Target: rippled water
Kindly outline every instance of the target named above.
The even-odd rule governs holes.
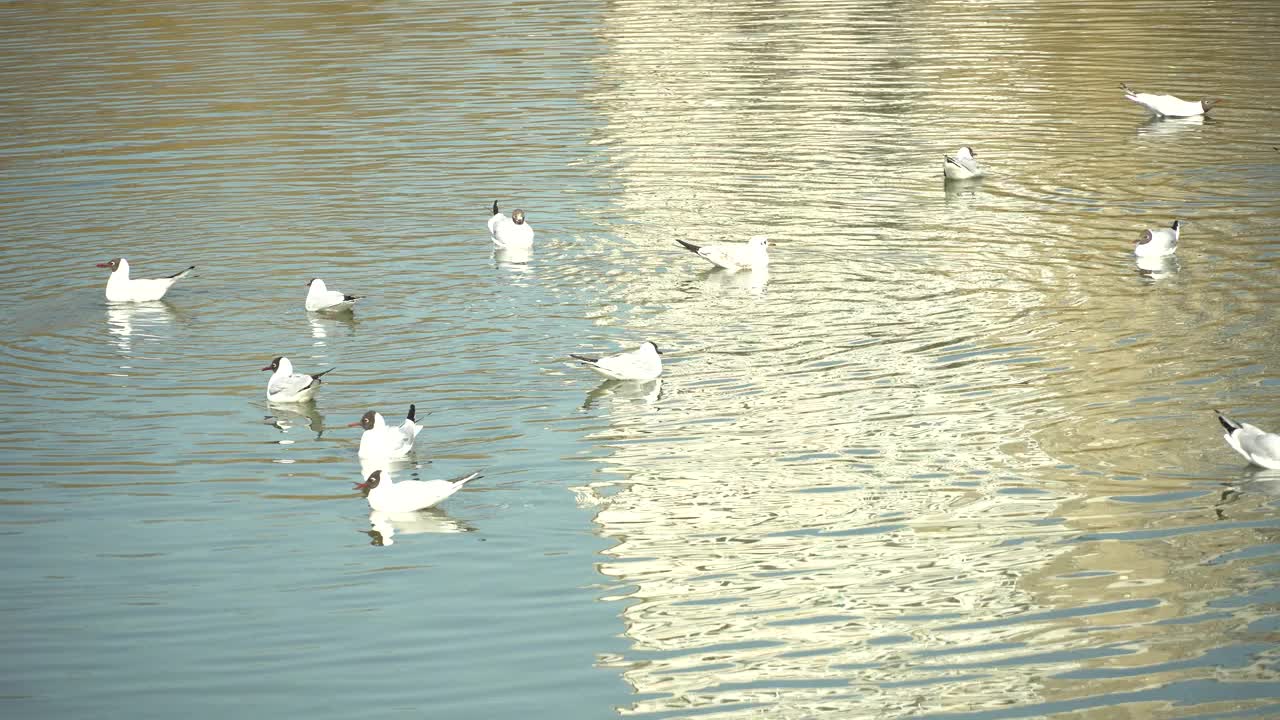
[[[223,717],[232,712],[317,717],[644,717],[1207,718],[1280,717],[1277,627],[1280,474],[1248,468],[1223,442],[1211,409],[1280,429],[1280,152],[1273,100],[1280,91],[1280,16],[1273,3],[589,3],[312,3],[195,6],[146,0],[105,9],[82,4],[13,2],[0,8],[4,95],[0,190],[4,264],[0,510],[2,711],[10,717]],[[411,476],[486,474],[440,508],[411,518],[374,516],[350,486],[361,477],[352,422],[371,407],[398,418],[411,401],[427,416]],[[601,385],[566,353],[629,347],[647,338],[668,349],[666,377],[651,386]],[[108,306],[98,263],[123,254],[142,278],[199,266],[162,304]],[[761,232],[777,243],[768,273],[714,273],[673,241],[741,240]],[[268,407],[260,368],[282,353],[305,372],[334,367],[313,407]],[[484,225],[492,199],[527,210],[538,244],[528,263],[493,258]],[[1227,99],[1209,120],[1151,121],[1117,89],[1122,80],[1141,90]],[[1139,231],[1186,220],[1176,261],[1140,268],[1130,254]],[[304,313],[305,282],[313,276],[366,297],[349,316]],[[941,155],[971,143],[991,172],[983,181],[943,184]]]

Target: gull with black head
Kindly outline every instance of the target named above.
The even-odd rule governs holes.
[[[487,225],[494,244],[499,250],[516,250],[527,249],[532,246],[534,231],[526,219],[524,210],[520,209],[513,210],[509,218],[499,210],[498,200],[494,200],[492,207],[492,213]]]
[[[460,490],[467,483],[483,476],[477,471],[448,480],[437,480],[421,481],[413,480],[394,482],[390,474],[380,470],[374,470],[363,483],[356,483],[355,489],[360,490],[372,510],[387,513],[410,513],[430,508],[442,502]]]
[[[1180,229],[1183,222],[1176,219],[1169,228],[1162,228],[1146,229],[1140,234],[1135,246],[1134,254],[1141,258],[1164,257],[1175,253],[1180,236]]]
[[[302,403],[313,399],[321,384],[321,378],[335,369],[335,367],[317,374],[295,373],[292,363],[287,357],[279,356],[272,360],[270,364],[261,370],[266,371],[274,371],[267,384],[267,400],[273,403]]]
[[[570,353],[570,357],[580,361],[587,367],[607,378],[624,381],[648,381],[656,379],[661,375],[663,370],[661,357],[663,353],[653,341],[646,341],[633,350],[606,356],[595,357]]]
[[[392,459],[407,456],[413,449],[415,439],[423,427],[416,422],[416,406],[411,404],[405,419],[400,426],[389,426],[381,414],[371,410],[365,413],[358,422],[350,423],[347,427],[359,427],[363,428],[358,454],[361,458],[372,459]]]
[[[130,274],[130,266],[125,258],[121,257],[95,265],[100,268],[108,268],[112,271],[105,289],[106,299],[111,302],[147,302],[160,300],[177,281],[186,277],[195,269],[194,265],[165,278],[153,279],[131,279]]]

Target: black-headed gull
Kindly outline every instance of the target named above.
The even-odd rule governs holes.
[[[984,174],[984,170],[976,159],[976,154],[970,146],[961,146],[954,156],[944,155],[944,178],[949,179],[968,179],[980,177]]]
[[[1135,92],[1122,82],[1120,86],[1124,92],[1126,98],[1145,107],[1157,116],[1164,117],[1191,117],[1207,114],[1214,106],[1223,102],[1221,99],[1205,99],[1194,101],[1186,101],[1171,95],[1160,95]]]
[[[1215,410],[1220,423],[1226,431],[1224,438],[1230,446],[1251,463],[1269,469],[1280,469],[1280,435],[1263,431],[1259,428],[1247,423],[1238,423],[1229,419],[1220,412]]]
[[[450,480],[410,481],[394,482],[389,473],[385,475],[382,470],[374,470],[364,482],[355,484],[355,488],[361,491],[372,510],[388,513],[409,513],[433,507],[453,495],[469,481],[482,477],[479,472],[473,472]]]
[[[488,222],[488,227],[495,245],[498,249],[513,250],[526,249],[532,246],[534,231],[526,220],[524,211],[520,209],[513,210],[510,218],[500,212],[497,199],[492,205],[492,214]]]
[[[661,350],[652,341],[646,341],[634,350],[601,357],[593,357],[576,354],[569,354],[572,358],[582,361],[584,365],[603,376],[615,380],[648,381],[658,378],[662,372]]]
[[[1175,254],[1180,234],[1181,221],[1175,220],[1169,228],[1146,229],[1140,235],[1135,245],[1134,254],[1139,257],[1160,257]]]
[[[745,244],[716,244],[699,246],[682,240],[676,240],[681,246],[721,268],[732,271],[767,267],[769,261],[768,250],[769,242],[766,236],[754,236]]]
[[[165,278],[153,279],[131,279],[129,262],[122,257],[95,265],[100,268],[110,268],[112,272],[107,283],[105,293],[107,300],[113,302],[143,302],[160,300],[174,283],[185,277],[195,269],[194,265]]]
[[[351,423],[347,427],[359,427],[363,428],[358,455],[364,458],[397,458],[406,456],[412,451],[416,437],[423,427],[416,423],[416,406],[411,403],[405,421],[398,427],[388,426],[381,414],[371,410],[365,413],[359,422]]]
[[[337,291],[328,290],[324,281],[319,278],[314,278],[308,281],[309,288],[305,302],[305,310],[310,311],[333,311],[351,308],[355,301],[363,296],[348,295]]]
[[[334,368],[312,375],[294,372],[291,361],[287,357],[277,356],[267,367],[262,368],[263,372],[269,370],[274,371],[267,384],[267,397],[269,402],[280,403],[301,403],[312,399],[319,389],[322,377],[335,369]]]

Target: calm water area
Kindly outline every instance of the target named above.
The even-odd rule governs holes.
[[[15,1],[0,5],[0,454],[0,716],[8,718],[693,718],[1157,719],[1280,718],[1280,472],[1251,467],[1225,444],[1213,410],[1280,432],[1280,2],[945,1],[487,2],[88,3]],[[397,420],[413,402],[426,428],[400,479],[485,474],[439,508],[408,516],[377,516],[357,493],[359,429],[345,427],[371,408]],[[647,338],[666,350],[664,378],[652,385],[606,384],[567,356],[630,349]],[[107,304],[101,263],[123,255],[142,278],[198,267],[159,303]],[[768,271],[720,273],[675,243],[739,242],[760,233],[775,242]],[[262,367],[280,354],[308,373],[335,367],[312,405],[268,406]],[[538,237],[527,263],[496,258],[485,226],[493,200],[524,210]],[[1153,120],[1119,91],[1121,81],[1143,91],[1225,99],[1207,119]],[[1185,221],[1177,257],[1140,268],[1132,253],[1140,231]],[[366,296],[349,315],[304,312],[307,280]],[[989,169],[982,180],[944,184],[941,158],[967,143]]]

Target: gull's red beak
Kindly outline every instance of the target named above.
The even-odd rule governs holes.
[[[348,423],[345,427],[361,427],[361,422],[357,421],[357,422]]]
[[[358,490],[363,491],[367,489],[367,482],[362,482],[360,483],[355,483],[353,489],[354,490]]]
[[[102,268],[109,268],[111,264],[107,263],[98,263],[95,267]]]
[[[263,371],[272,370],[271,366],[269,365],[260,369]]]

